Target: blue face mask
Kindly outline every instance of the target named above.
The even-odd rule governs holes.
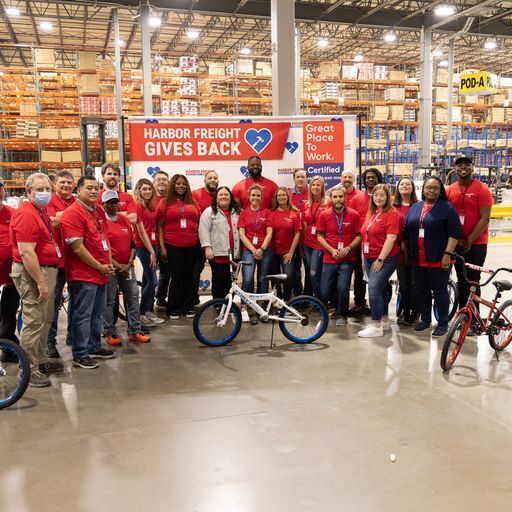
[[[51,199],[51,192],[36,192],[35,197],[35,201],[36,205],[40,207],[44,207],[48,205]]]

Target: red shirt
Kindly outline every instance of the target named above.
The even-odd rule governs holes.
[[[368,207],[370,196],[367,192],[358,191],[361,193],[355,195],[350,202],[350,207],[358,212],[363,223],[368,213]]]
[[[135,202],[132,196],[125,192],[121,191],[117,191],[119,197],[118,210],[119,212],[136,213],[136,209]],[[105,190],[103,188],[100,192],[99,200],[98,204],[102,204],[102,197]]]
[[[433,268],[438,268],[442,267],[442,262],[428,262],[426,258],[425,248],[424,241],[424,237],[418,237],[418,266],[422,267]],[[422,223],[423,219],[430,211],[434,205],[430,205],[424,204],[420,217],[420,230],[422,227]]]
[[[232,222],[231,215],[231,210],[222,210],[225,216],[228,223],[229,233],[229,241],[231,254],[235,253],[234,252],[234,238]],[[230,256],[215,256],[212,261],[216,263],[220,263],[229,264],[230,260]]]
[[[316,228],[316,223],[321,213],[331,207],[331,202],[329,201],[321,205],[319,201],[314,201],[311,206],[307,204],[303,218],[306,223],[306,226],[303,241],[304,245],[317,250],[323,250],[317,239]]]
[[[304,215],[305,208],[307,207],[309,194],[309,190],[308,186],[304,191],[300,192],[296,192],[295,187],[289,189],[289,194],[291,198],[291,202],[299,211],[299,215],[302,219]]]
[[[277,209],[271,212],[271,224],[273,228],[272,245],[274,254],[281,255],[288,253],[296,233],[301,231],[301,222],[299,213],[292,210],[286,211]]]
[[[386,240],[387,235],[392,234],[397,235],[397,239],[393,245],[393,247],[387,257],[391,257],[399,253],[400,249],[399,244],[399,240],[403,223],[403,218],[399,212],[394,208],[390,208],[387,212],[375,212],[370,218],[366,218],[361,230],[363,246],[363,257],[371,259],[377,259]],[[368,244],[369,251],[365,253],[365,244]]]
[[[260,248],[266,236],[267,227],[272,226],[271,219],[271,212],[267,209],[261,209],[256,211],[249,208],[241,211],[238,220],[238,228],[245,228],[245,235],[256,249]]]
[[[345,192],[345,205],[347,208],[351,207],[349,208],[355,209],[352,205],[352,201],[357,197],[360,195],[365,195],[365,193],[358,189],[354,187],[352,191],[350,192]]]
[[[192,191],[192,195],[193,199],[197,205],[200,209],[200,213],[204,212],[205,209],[211,206],[213,198],[216,193],[211,193],[204,187],[200,188],[202,189],[197,189]]]
[[[346,248],[360,233],[361,229],[361,222],[358,212],[350,208],[345,208],[343,213],[340,215],[335,212],[333,208],[329,208],[321,213],[316,224],[317,229],[317,233],[323,233],[328,244],[335,249],[342,248]],[[335,260],[329,252],[325,250],[323,262],[328,263],[337,264],[346,261],[357,261],[357,251],[351,250],[345,258],[340,260]],[[342,243],[342,247],[338,245]]]
[[[157,223],[156,218],[156,210],[151,210],[139,202],[136,202],[137,223],[142,222],[149,239],[152,246],[158,246],[157,237],[157,231],[156,227]],[[145,247],[139,234],[138,227],[134,225],[133,232],[135,244],[137,248],[143,248]]]
[[[66,209],[61,217],[61,226],[64,240],[81,239],[84,246],[100,264],[110,264],[110,257],[105,212],[97,206],[93,211],[88,210],[80,201],[76,201],[73,205]],[[84,281],[102,285],[108,283],[108,277],[83,262],[73,252],[70,245],[66,244],[66,273],[68,281]],[[105,250],[104,244],[106,244],[107,250]]]
[[[31,201],[26,201],[15,211],[10,224],[10,237],[11,241],[13,258],[15,262],[23,263],[18,248],[18,242],[35,243],[35,252],[41,266],[58,266],[61,261],[60,250],[57,245],[57,236],[46,209],[39,210]]]
[[[190,247],[199,244],[198,227],[200,215],[198,207],[194,204],[185,204],[178,198],[175,202],[167,206],[162,202],[157,210],[157,223],[163,220],[163,231],[165,243],[175,247]]]
[[[262,177],[258,182],[249,177],[239,182],[233,187],[232,192],[234,196],[238,201],[244,210],[250,208],[248,193],[249,188],[254,185],[258,185],[263,189],[261,205],[261,209],[270,209],[275,193],[278,187],[276,183],[269,179]]]
[[[117,221],[110,220],[107,216],[107,233],[108,239],[111,249],[111,253],[112,257],[116,262],[124,265],[129,261],[133,239],[132,234],[132,228],[129,219],[122,215],[117,215]]]
[[[471,183],[468,187],[463,187],[457,182],[446,188],[448,200],[454,205],[460,217],[461,223],[462,235],[465,237],[469,236],[476,226],[480,218],[480,207],[492,206],[493,202],[491,193],[488,187],[477,179],[473,179]],[[488,244],[488,226],[476,239],[473,244]]]
[[[55,217],[58,212],[62,212],[64,211],[75,202],[76,198],[72,195],[69,199],[65,199],[54,193],[50,202],[47,207],[47,210],[50,217]],[[60,226],[56,227],[57,238],[57,242],[63,256],[65,255],[65,245],[64,240],[62,234],[62,230]],[[64,258],[62,258],[62,262],[60,266],[64,268]]]
[[[0,285],[7,284],[14,284],[10,275],[13,259],[11,242],[9,234],[9,230],[11,219],[15,212],[15,209],[7,205],[4,204],[0,206]]]

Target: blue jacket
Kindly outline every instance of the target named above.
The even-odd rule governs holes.
[[[443,200],[438,200],[430,211],[423,220],[425,255],[428,262],[437,262],[441,261],[449,238],[461,239],[461,226],[458,214],[453,205],[447,201]],[[425,202],[421,201],[412,205],[405,220],[403,231],[403,239],[409,241],[409,255],[413,263],[418,262],[418,245],[420,216]]]

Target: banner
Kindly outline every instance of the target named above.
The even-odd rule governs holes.
[[[485,72],[464,73],[460,75],[459,86],[459,90],[460,94],[469,95],[488,95],[497,93],[497,76],[491,73],[484,71]]]
[[[203,177],[208,171],[215,170],[219,174],[220,184],[231,187],[239,181],[248,176],[247,161],[251,156],[257,155],[262,159],[264,176],[281,185],[291,187],[293,170],[303,167],[309,176],[319,175],[325,178],[327,189],[339,183],[340,175],[344,169],[356,170],[356,116],[333,117],[329,116],[259,117],[248,118],[233,117],[225,118],[196,118],[137,117],[129,118],[130,149],[133,185],[142,177],[150,178],[160,169],[171,175],[178,173],[188,176],[192,189],[203,187]]]

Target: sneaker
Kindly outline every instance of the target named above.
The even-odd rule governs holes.
[[[194,318],[195,316],[195,311],[193,310],[188,310],[185,315],[187,319],[188,318]]]
[[[365,307],[363,306],[358,306],[356,305],[349,309],[348,314],[349,317],[356,317],[363,316],[365,313]]]
[[[158,300],[157,301],[155,305],[155,309],[158,310],[163,311],[167,311],[167,305],[166,301],[162,301]]]
[[[150,333],[150,329],[146,327],[142,326],[141,327],[140,332],[142,332],[144,334],[148,334]]]
[[[58,350],[57,349],[55,344],[51,343],[52,344],[48,344],[46,349],[45,352],[46,356],[49,358],[60,358],[60,355]]]
[[[430,329],[431,325],[429,322],[425,322],[421,321],[414,327],[414,331],[417,332],[422,332],[426,330]]]
[[[171,313],[168,318],[172,320],[179,320],[181,315],[180,313]]]
[[[347,319],[347,317],[339,316],[336,320],[336,326],[346,326],[348,322]]]
[[[161,324],[165,322],[165,320],[157,316],[153,313],[152,312],[148,312],[145,316],[152,322],[155,324]]]
[[[51,385],[51,382],[49,378],[43,373],[38,370],[36,370],[31,372],[30,376],[29,385],[33,387],[47,387]]]
[[[448,329],[447,327],[441,326],[438,325],[433,332],[432,335],[433,338],[440,338],[444,337],[447,333]]]
[[[108,345],[113,346],[118,346],[122,344],[122,341],[120,337],[116,334],[117,335],[109,335],[106,337],[106,341]]]
[[[47,362],[40,364],[39,365],[39,372],[46,374],[53,373],[61,372],[65,369],[63,364],[59,362],[55,362],[47,361]]]
[[[382,319],[381,324],[383,331],[390,331],[391,329],[391,325],[389,321],[390,320],[384,321]]]
[[[142,326],[147,328],[150,327],[154,327],[156,326],[156,322],[152,321],[147,315],[141,315],[140,320],[141,320],[141,324]]]
[[[244,323],[248,323],[250,322],[250,318],[247,310],[243,309],[241,313],[242,321]]]
[[[147,343],[151,341],[151,337],[147,336],[140,332],[137,333],[129,336],[129,340],[133,342],[142,343]]]
[[[368,338],[381,337],[385,334],[382,327],[376,327],[375,325],[371,324],[369,326],[362,330],[358,332],[358,336],[364,338]]]
[[[100,349],[96,351],[89,354],[90,357],[96,359],[110,359],[115,357],[115,352],[107,349],[101,348]]]
[[[466,336],[472,336],[470,337],[478,336],[478,330],[477,328],[473,323],[469,328],[467,332]]]
[[[86,356],[87,357],[79,358],[81,359],[74,358],[72,364],[76,367],[80,367],[86,369],[94,369],[99,367],[99,364],[90,357]]]

